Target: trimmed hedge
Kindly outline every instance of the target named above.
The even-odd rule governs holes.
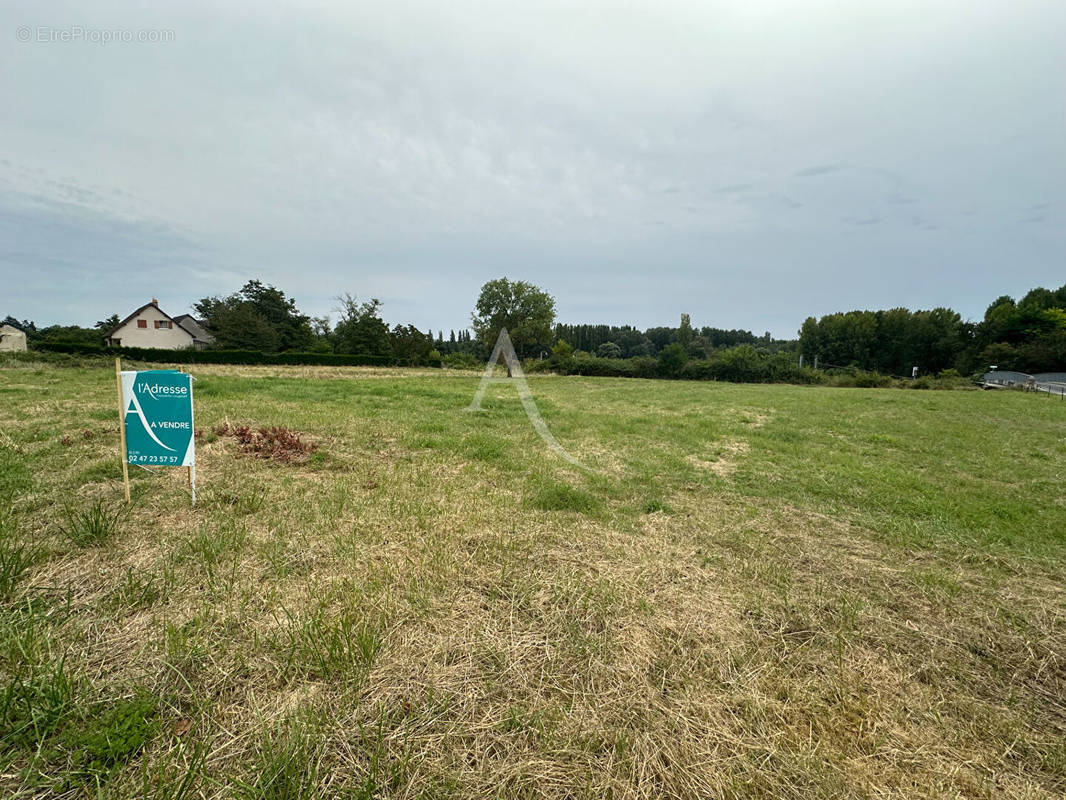
[[[556,368],[565,374],[601,377],[620,377],[657,378],[661,376],[657,359],[648,357],[636,357],[625,359],[616,359],[582,355],[559,361]]]
[[[121,357],[134,360],[189,364],[281,365],[373,366],[412,366],[405,360],[382,356],[324,353],[303,353],[295,352],[267,353],[245,350],[205,350],[183,349],[176,350],[149,348],[123,347],[107,347],[71,342],[41,342],[34,345],[37,350],[91,356]],[[425,366],[440,367],[442,362],[438,358],[427,362]]]

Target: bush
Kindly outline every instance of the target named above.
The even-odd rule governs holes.
[[[772,354],[749,345],[741,345],[718,351],[708,360],[690,360],[682,367],[679,377],[692,380],[720,380],[734,382],[786,382],[803,384],[824,383],[824,377],[821,373],[806,367],[799,367],[791,353],[783,352]]]
[[[464,369],[471,370],[482,369],[484,366],[484,362],[471,353],[461,352],[446,354],[442,360],[444,366],[454,369]]]
[[[804,384],[825,383],[825,375],[808,367],[798,367],[790,353],[782,352],[774,354],[745,345],[716,352],[709,360],[688,360],[681,347],[664,349],[665,358],[635,357],[627,359],[601,358],[579,351],[566,361],[553,359],[552,367],[561,373],[601,377],[677,378],[691,380],[720,380],[738,382],[787,382]]]
[[[552,348],[552,354],[549,360],[550,365],[552,369],[565,374],[569,374],[572,372],[575,360],[573,347],[561,338]]]
[[[718,376],[715,369],[715,365],[710,361],[703,359],[698,360],[691,360],[685,363],[681,369],[678,377],[687,380],[717,380]]]
[[[574,355],[574,348],[561,338],[552,348],[552,356],[557,359],[564,360],[570,360]]]
[[[570,360],[567,370],[568,374],[574,374],[586,376],[611,377],[635,377],[634,367],[629,360],[601,358],[585,354],[582,354]]]
[[[678,377],[688,358],[685,348],[679,343],[675,342],[665,347],[659,355],[659,372],[662,377]]]
[[[841,387],[864,388],[884,388],[895,385],[893,377],[874,372],[869,372],[857,369],[842,369],[829,372],[829,381],[832,386]]]
[[[522,367],[525,373],[530,374],[534,373],[549,372],[553,370],[551,359],[541,359],[526,359],[522,361]]]
[[[940,372],[937,376],[937,388],[949,389],[958,388],[974,388],[982,376],[964,376],[954,369],[947,369]]]
[[[0,365],[16,363],[33,364],[46,364],[63,367],[80,367],[100,360],[97,354],[87,356],[76,356],[68,353],[48,352],[37,350],[27,350],[29,351],[5,352],[0,353]]]
[[[650,356],[637,356],[627,360],[632,367],[636,377],[645,378],[653,378],[658,377],[658,370],[659,364],[658,359]]]

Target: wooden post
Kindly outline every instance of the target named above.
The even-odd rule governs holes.
[[[117,387],[117,396],[119,412],[121,455],[124,485],[125,495],[125,499],[128,505],[131,500],[126,439],[125,432],[125,410],[123,400],[120,358],[116,356],[115,363],[115,367]]]

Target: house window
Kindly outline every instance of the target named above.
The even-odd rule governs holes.
[[[171,329],[171,322],[168,320],[155,320],[155,328],[160,329]]]
[[[147,320],[142,319],[138,319],[137,322],[137,327],[140,328],[147,328]]]

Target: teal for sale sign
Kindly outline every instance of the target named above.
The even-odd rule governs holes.
[[[193,405],[192,376],[173,370],[121,371],[121,382],[124,413],[123,418],[126,440],[126,459],[129,464],[177,466],[193,467],[195,463],[195,444],[193,420]]]

